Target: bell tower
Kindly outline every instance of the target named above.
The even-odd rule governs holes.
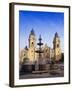
[[[29,36],[29,48],[34,48],[36,43],[36,40],[34,30],[32,29]]]
[[[55,61],[59,61],[61,58],[61,52],[60,41],[60,37],[59,37],[57,32],[56,32],[54,37],[53,44],[54,53],[54,57]]]
[[[28,41],[29,41],[29,58],[31,61],[35,60],[35,50],[36,40],[34,30],[32,29],[30,33]]]

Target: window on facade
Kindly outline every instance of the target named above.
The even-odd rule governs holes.
[[[32,43],[33,45],[33,42]]]
[[[47,53],[47,50],[46,51]]]
[[[59,47],[59,44],[57,44],[57,47]]]
[[[32,50],[31,52],[33,52]]]

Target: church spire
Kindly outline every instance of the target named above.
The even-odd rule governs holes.
[[[56,31],[54,38],[53,43],[55,43],[57,38],[59,39],[58,33]]]
[[[57,31],[55,34],[55,37],[59,37]]]
[[[32,29],[30,33],[30,35],[35,35],[33,28]]]

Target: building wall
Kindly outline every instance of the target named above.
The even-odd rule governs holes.
[[[55,60],[57,61],[61,59],[61,49],[60,48],[56,48],[54,53],[55,55]]]
[[[23,49],[20,54],[20,62],[24,62],[25,59],[28,59],[28,50]]]
[[[33,47],[34,48],[29,48],[28,55],[29,60],[31,61],[35,61],[35,48]]]

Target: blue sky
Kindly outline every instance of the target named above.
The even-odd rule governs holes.
[[[20,39],[20,49],[24,48],[27,44],[28,46],[28,40],[30,32],[32,29],[33,28],[34,29],[37,40],[38,43],[39,34],[40,36],[40,33],[42,37],[42,41],[45,45],[46,42],[48,46],[53,47],[53,40],[55,32],[57,32],[59,34],[61,42],[61,47],[63,52],[64,44],[64,13],[54,12],[47,12],[33,11],[19,11],[19,25]]]

